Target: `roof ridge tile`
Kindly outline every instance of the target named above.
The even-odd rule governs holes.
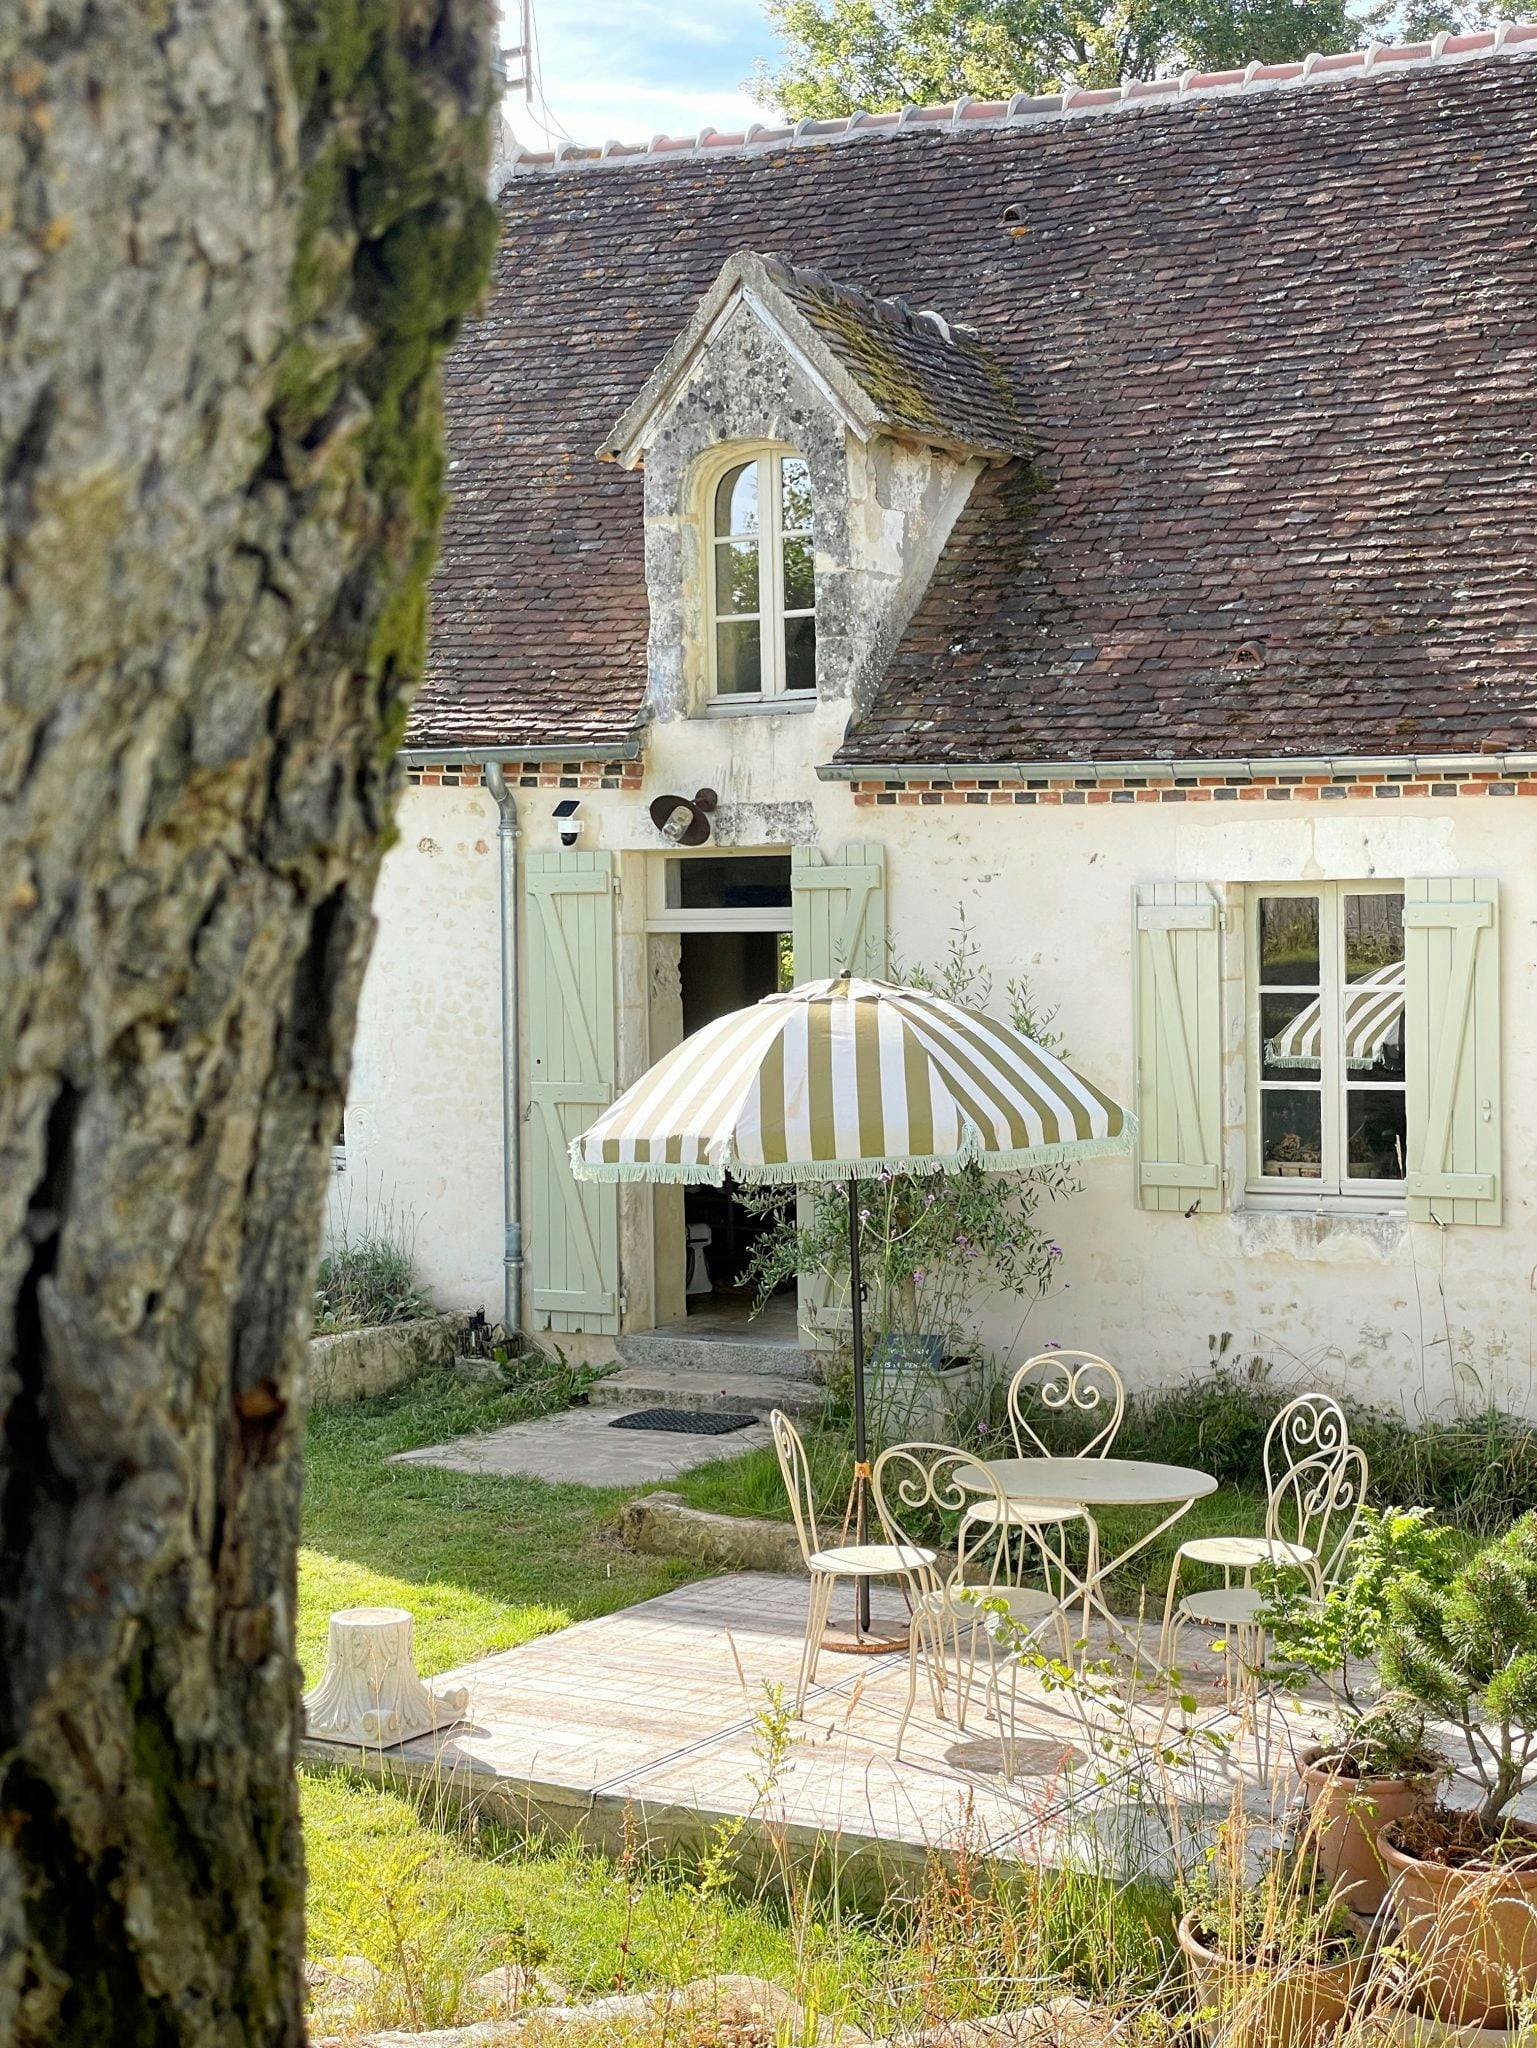
[[[1006,101],[972,99],[879,112],[861,109],[845,117],[806,117],[776,127],[753,121],[743,134],[704,128],[692,136],[655,135],[647,145],[606,141],[600,148],[563,142],[550,151],[534,152],[515,145],[510,159],[512,177],[607,168],[636,160],[745,154],[773,148],[844,144],[922,128],[943,128],[953,133],[1107,114],[1153,102],[1311,86],[1398,69],[1537,54],[1537,21],[1503,20],[1486,29],[1457,33],[1442,31],[1430,39],[1401,45],[1376,43],[1351,51],[1308,54],[1303,60],[1280,63],[1252,62],[1238,69],[1180,74],[1095,89],[1072,84],[1055,94],[1018,93]]]

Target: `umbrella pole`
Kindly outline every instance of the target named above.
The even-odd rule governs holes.
[[[868,1496],[870,1476],[866,1410],[865,1365],[860,1258],[860,1223],[857,1182],[852,1176],[848,1182],[852,1359],[853,1366],[855,1539],[859,1545],[868,1541]],[[870,1594],[868,1577],[860,1576],[856,1582],[856,1618],[858,1633],[868,1633],[870,1626]]]

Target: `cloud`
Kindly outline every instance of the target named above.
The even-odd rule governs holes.
[[[758,58],[772,55],[773,38],[758,0],[586,0],[580,8],[566,0],[536,16],[544,108],[528,109],[517,98],[509,101],[506,115],[519,139],[538,147],[549,141],[540,115],[546,107],[556,127],[580,142],[645,141],[657,133],[693,133],[705,127],[732,132],[765,114],[741,88]],[[506,41],[516,40],[516,14],[509,5],[504,16]]]

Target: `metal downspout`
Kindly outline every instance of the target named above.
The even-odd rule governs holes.
[[[500,763],[487,761],[483,770],[486,784],[498,808],[499,924],[500,929],[503,1197],[504,1225],[502,1324],[510,1336],[520,1335],[522,1328],[522,1276],[520,1058],[518,963],[518,879],[517,842],[519,834],[515,799],[507,787]]]

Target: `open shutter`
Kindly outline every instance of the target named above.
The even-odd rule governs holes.
[[[882,980],[888,973],[884,859],[884,846],[874,842],[851,842],[829,861],[815,848],[797,847],[792,856],[793,971],[796,983],[833,978],[845,971]],[[850,1323],[845,1288],[837,1297],[824,1275],[802,1275],[798,1287],[801,1340],[809,1349],[833,1342]],[[803,1228],[811,1197],[802,1196],[800,1206]]]
[[[1500,1224],[1501,1218],[1500,980],[1497,882],[1478,878],[1411,878],[1405,882],[1405,1039],[1407,1090],[1407,1210],[1412,1220],[1454,1224]]]
[[[884,848],[880,843],[856,842],[844,846],[834,860],[825,860],[816,848],[796,848],[792,858],[792,904],[795,982],[833,978],[845,971],[865,977],[884,978],[888,972],[884,861]]]
[[[559,1332],[618,1332],[618,1190],[613,1184],[576,1183],[569,1169],[567,1146],[615,1097],[614,872],[611,854],[574,851],[531,853],[525,863],[527,903],[527,1006],[529,1046],[530,1300],[535,1326]]]
[[[1171,882],[1139,885],[1135,896],[1134,981],[1139,1200],[1144,1209],[1210,1213],[1223,1207],[1221,1160],[1221,1081],[1220,907],[1211,890],[1202,883]]]

